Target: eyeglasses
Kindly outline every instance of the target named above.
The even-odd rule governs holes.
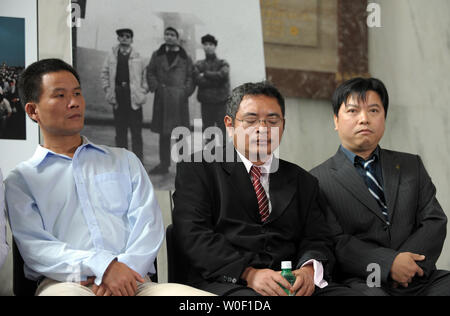
[[[129,38],[128,39],[133,37],[129,34],[122,34],[120,35],[118,36],[120,37],[125,38]]]
[[[261,119],[250,118],[246,118],[242,120],[237,118],[235,119],[243,123],[243,128],[255,127],[259,124],[265,123],[264,124],[268,127],[279,127],[285,119],[284,118],[276,117],[271,117],[271,118],[260,120]]]

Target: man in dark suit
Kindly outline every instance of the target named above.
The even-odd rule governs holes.
[[[228,134],[233,142],[224,154],[224,158],[208,163],[204,152],[203,158],[195,162],[182,162],[178,164],[175,184],[173,220],[175,236],[187,260],[179,264],[189,265],[187,281],[196,287],[221,295],[286,295],[280,284],[299,295],[326,294],[334,295],[357,294],[344,287],[329,284],[324,280],[330,273],[334,260],[330,246],[327,229],[318,201],[318,182],[299,166],[276,158],[271,154],[279,145],[285,126],[285,112],[284,99],[276,88],[267,83],[245,84],[234,89],[227,103],[227,114],[224,121]],[[280,274],[281,261],[292,261],[296,281],[292,287]]]
[[[336,275],[338,279],[368,295],[450,295],[450,275],[448,271],[437,270],[435,264],[441,252],[446,235],[447,219],[435,196],[436,190],[419,156],[382,149],[378,144],[384,133],[389,101],[388,93],[383,83],[377,79],[356,78],[343,83],[336,91],[333,97],[334,123],[342,144],[334,156],[310,172],[318,178],[322,196],[328,205],[326,216],[335,236],[336,256],[337,260]]]

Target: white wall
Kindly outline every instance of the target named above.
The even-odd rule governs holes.
[[[385,148],[419,154],[437,189],[437,197],[447,215],[450,216],[450,197],[449,192],[450,182],[450,100],[450,20],[447,16],[450,12],[450,2],[446,0],[425,1],[421,0],[377,0],[381,7],[381,28],[370,28],[369,33],[369,73],[385,82],[390,94],[390,106],[387,122],[387,128],[381,144]],[[339,142],[333,127],[331,104],[327,101],[318,101],[294,99],[287,99],[287,127],[280,151],[281,157],[296,163],[308,170],[325,160],[336,152]],[[437,268],[450,269],[450,244],[448,237]]]
[[[383,143],[385,147],[420,154],[427,169],[437,189],[437,197],[447,215],[450,216],[450,197],[448,193],[450,186],[450,127],[449,123],[450,115],[449,101],[450,97],[450,20],[448,16],[450,12],[450,2],[446,0],[423,1],[419,0],[379,0],[382,11],[382,27],[371,29],[369,35],[369,53],[370,73],[384,81],[390,91],[391,107],[388,117],[387,128]],[[440,268],[450,269],[450,243],[448,237],[438,264]]]

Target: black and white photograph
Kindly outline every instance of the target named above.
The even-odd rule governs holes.
[[[8,17],[0,16],[0,114],[0,139],[9,139],[26,140],[26,128],[25,113],[20,103],[17,86],[18,77],[25,65],[25,18],[20,18]]]
[[[259,0],[243,1],[238,0],[222,1],[195,0],[191,1],[175,0],[135,0],[129,1],[109,0],[79,1],[81,16],[80,26],[76,28],[74,64],[80,74],[87,106],[84,134],[92,142],[129,149],[139,158],[148,172],[157,190],[173,190],[176,164],[172,154],[177,142],[182,142],[191,154],[213,141],[221,145],[225,138],[224,118],[225,114],[225,102],[232,88],[246,82],[265,80],[264,52]],[[202,133],[209,127],[216,127],[217,134],[206,133]],[[183,137],[173,131],[182,128]]]

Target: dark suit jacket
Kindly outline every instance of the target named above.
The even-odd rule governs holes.
[[[219,283],[217,294],[223,294],[240,283],[240,277],[246,267],[269,268],[277,271],[281,270],[281,261],[287,260],[292,261],[293,268],[299,267],[309,259],[315,259],[322,262],[327,273],[331,267],[334,259],[330,248],[331,240],[326,238],[329,230],[325,226],[323,215],[317,200],[319,190],[317,180],[300,167],[279,159],[279,170],[270,175],[270,199],[272,206],[272,212],[267,222],[263,225],[260,220],[256,195],[249,176],[242,162],[218,162],[178,163],[175,184],[173,222],[175,235],[188,262],[180,263],[189,266],[187,283],[203,289],[212,283]]]
[[[441,252],[446,235],[446,227],[447,219],[435,196],[436,190],[419,156],[386,150],[380,150],[380,158],[383,175],[383,185],[391,226],[387,226],[376,200],[371,196],[363,179],[343,152],[339,149],[337,154],[310,172],[318,178],[321,192],[328,204],[326,215],[335,235],[336,259],[337,257],[336,277],[341,280],[357,277],[365,280],[372,271],[367,272],[368,264],[377,263],[381,268],[381,279],[383,283],[389,282],[391,266],[396,256],[401,252],[409,252],[426,255],[426,260],[419,263],[425,273],[425,279],[436,269],[435,264]]]

